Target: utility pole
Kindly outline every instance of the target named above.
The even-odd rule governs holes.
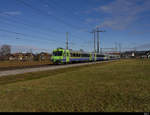
[[[90,33],[94,34],[94,54],[96,51],[96,31],[94,30],[91,32]]]
[[[119,43],[115,42],[115,51],[113,52],[117,52],[118,51],[117,44]]]
[[[99,28],[97,26],[97,53],[101,52],[99,51],[100,49],[99,50],[100,46],[100,42],[99,33]]]
[[[66,32],[66,48],[68,51],[68,32]]]
[[[122,46],[120,42],[119,44],[119,50],[120,54],[122,50]]]
[[[99,28],[98,26],[96,31],[97,33],[97,53],[100,53],[100,42],[99,33],[102,32],[107,32],[105,31],[99,30]]]
[[[100,48],[100,54],[103,54],[103,50],[104,49]]]

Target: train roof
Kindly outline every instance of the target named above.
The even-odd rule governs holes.
[[[95,52],[88,52],[76,50],[69,49],[70,53],[74,53],[83,54],[90,54]],[[105,54],[97,53],[95,54],[100,55],[104,55],[115,56],[111,54],[109,54],[105,53],[107,54],[103,53]],[[66,49],[59,47],[61,48],[54,49],[53,51],[63,50],[67,50]]]

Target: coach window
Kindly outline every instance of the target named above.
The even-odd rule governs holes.
[[[78,54],[76,52],[76,57],[78,57]]]
[[[74,57],[74,53],[73,52],[72,57]]]
[[[73,57],[75,57],[75,54],[73,52]]]

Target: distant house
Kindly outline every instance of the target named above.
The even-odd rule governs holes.
[[[148,59],[150,59],[150,51],[146,52],[147,56]]]
[[[39,61],[48,60],[50,60],[51,56],[51,54],[43,52],[39,54],[38,53],[37,57]]]
[[[23,56],[23,61],[33,61],[34,59],[34,54],[30,53],[25,53]]]
[[[18,59],[14,56],[16,55],[11,54],[10,53],[9,58],[8,60],[13,61],[17,60]]]
[[[126,58],[148,58],[148,56],[147,51],[128,51],[123,53],[122,52],[121,57]]]
[[[32,61],[34,59],[34,55],[31,53],[13,53],[15,54],[10,54],[8,60],[13,61]]]
[[[22,61],[23,60],[24,54],[22,53],[14,53],[16,54],[12,54],[9,56],[9,60],[10,60],[13,61],[11,60]]]
[[[133,58],[133,56],[134,52],[130,52],[126,51],[126,52],[121,53],[121,58]]]
[[[10,54],[8,58],[8,60],[13,61],[31,61],[36,60],[37,61],[50,60],[51,56],[51,54],[45,53],[43,52],[39,54],[34,55],[36,54],[28,53],[18,53]]]

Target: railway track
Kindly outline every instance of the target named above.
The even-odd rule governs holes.
[[[81,63],[72,64],[64,65],[48,65],[38,66],[34,67],[36,66],[32,67],[24,67],[20,69],[21,68],[17,69],[13,68],[12,70],[8,70],[0,71],[0,77],[12,75],[22,74],[27,73],[36,72],[50,70],[54,70],[64,68],[74,67],[86,65],[93,64],[97,64],[107,62],[111,62],[109,61],[101,61],[99,62],[95,62]],[[115,61],[114,59],[113,61]]]

